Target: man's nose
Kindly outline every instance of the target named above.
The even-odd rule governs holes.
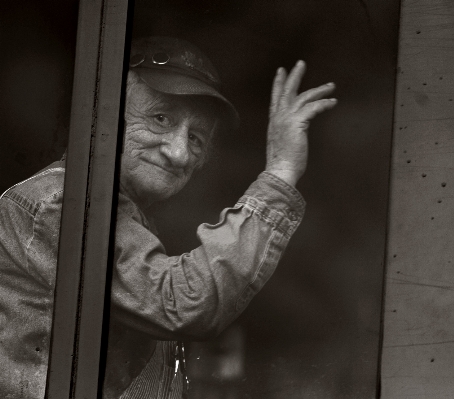
[[[190,153],[188,137],[188,128],[185,126],[180,126],[171,133],[170,132],[161,146],[161,152],[170,162],[174,167],[183,168],[186,166],[189,161]]]

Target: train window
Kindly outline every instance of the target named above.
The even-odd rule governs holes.
[[[17,269],[31,301],[41,304],[19,312],[24,317],[38,306],[44,323],[29,355],[39,358],[41,381],[28,380],[26,387],[37,398],[46,391],[49,399],[98,397],[130,399],[141,397],[237,398],[316,397],[332,398],[375,397],[378,385],[384,264],[399,11],[399,2],[338,2],[334,0],[262,2],[251,0],[143,0],[129,1],[111,0],[53,2],[20,0],[0,17],[6,22],[0,28],[11,33],[4,52],[12,55],[3,63],[2,120],[5,130],[0,147],[2,171],[3,202],[35,218],[45,213],[44,198],[53,214],[42,218],[53,230],[34,234],[39,223],[33,223],[23,251],[6,255],[0,245],[0,257],[32,256],[26,269]],[[293,145],[274,112],[270,126],[270,100],[280,103],[282,116],[301,92],[297,133]],[[281,174],[270,160],[276,148],[300,154],[304,170]],[[27,191],[45,195],[27,212],[22,205],[35,203],[10,187],[43,169],[43,182]],[[309,112],[315,102],[321,103],[318,115]],[[58,273],[55,269],[59,236]]]

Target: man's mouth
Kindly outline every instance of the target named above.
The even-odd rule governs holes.
[[[147,163],[164,171],[167,173],[172,174],[172,175],[177,177],[181,177],[182,173],[181,169],[177,169],[169,167],[168,167],[162,165],[157,162],[152,161],[144,157],[141,157],[141,161],[142,160]]]

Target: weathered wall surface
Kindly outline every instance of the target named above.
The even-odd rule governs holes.
[[[402,6],[394,143],[393,150],[384,327],[384,342],[382,362],[382,399],[429,398],[454,398],[454,248],[453,244],[454,228],[454,155],[454,3],[450,0],[404,0]]]

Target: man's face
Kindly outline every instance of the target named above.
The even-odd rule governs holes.
[[[152,202],[165,199],[175,194],[185,186],[195,169],[200,167],[205,161],[213,130],[216,124],[214,106],[210,108],[210,100],[204,97],[196,96],[169,95],[154,91],[141,81],[136,81],[129,85],[127,91],[125,113],[125,144],[121,162],[121,170],[120,183],[121,191],[143,207],[149,206]]]

